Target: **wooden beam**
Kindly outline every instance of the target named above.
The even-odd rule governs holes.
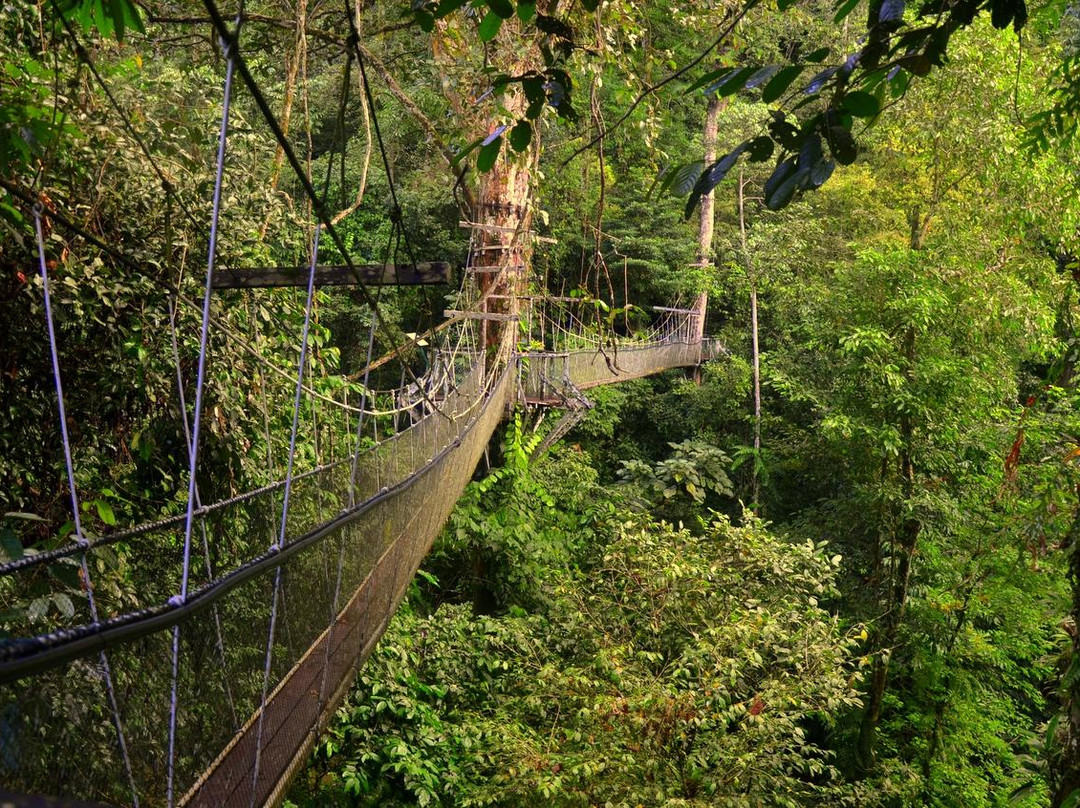
[[[452,271],[449,262],[431,262],[415,264],[357,265],[361,281],[367,286],[392,285],[402,286],[446,284],[451,281]],[[212,287],[216,289],[238,289],[292,287],[306,287],[309,276],[309,267],[258,267],[237,269],[225,268],[217,270],[214,275]],[[315,283],[316,287],[335,286],[354,286],[359,285],[356,275],[349,267],[341,265],[316,266]]]
[[[518,316],[513,314],[505,313],[474,311],[450,310],[444,310],[444,317],[454,318],[500,321],[514,321],[518,320]]]

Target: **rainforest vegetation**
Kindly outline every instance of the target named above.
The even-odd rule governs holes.
[[[535,234],[519,294],[587,300],[601,329],[626,333],[646,327],[651,306],[702,306],[719,355],[702,365],[586,391],[590,408],[563,438],[547,442],[560,410],[522,404],[506,418],[380,641],[284,798],[288,806],[885,806],[1080,807],[1080,157],[1074,131],[1080,107],[1080,9],[1064,0],[778,0],[539,0],[250,1],[222,8],[252,72],[322,203],[307,197],[249,93],[233,98],[218,250],[227,266],[306,265],[319,203],[342,241],[324,240],[320,262],[466,262],[470,221],[486,209],[524,211]],[[73,531],[38,272],[39,238],[51,271],[69,426],[87,535],[176,513],[186,503],[188,461],[174,366],[195,374],[201,298],[225,59],[208,5],[182,0],[5,0],[0,21],[0,506],[0,553],[8,560],[53,547]],[[305,319],[302,289],[216,296],[202,443],[201,497],[209,503],[279,478],[288,459],[311,466],[351,433],[331,416],[288,450],[294,381],[266,372],[262,358],[290,368]],[[376,293],[388,327],[375,338],[371,300],[356,289],[320,289],[314,301],[310,385],[329,398],[397,384],[397,364],[363,374],[369,360],[441,322],[457,287],[389,287]],[[72,619],[84,609],[85,569],[57,563],[27,589],[0,578],[0,642]],[[142,607],[131,591],[155,591],[154,570],[132,565],[120,543],[94,573],[101,602]],[[117,763],[108,724],[95,737],[68,737],[55,758],[93,772]],[[76,667],[37,685],[42,699],[81,719],[69,693],[96,680]],[[17,770],[0,710],[0,789]]]

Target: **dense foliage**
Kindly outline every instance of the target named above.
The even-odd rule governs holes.
[[[1077,393],[1078,218],[1074,114],[1075,10],[1017,2],[694,4],[616,0],[600,3],[455,2],[355,5],[383,143],[358,85],[341,97],[342,10],[300,2],[247,4],[242,48],[313,178],[340,152],[346,159],[329,174],[327,207],[357,260],[462,259],[468,246],[457,222],[507,163],[528,167],[530,193],[520,199],[545,239],[534,246],[531,292],[600,300],[617,331],[648,321],[648,305],[709,293],[708,329],[728,350],[693,379],[678,372],[589,392],[592,411],[550,454],[538,448],[555,418],[526,409],[509,420],[402,607],[290,794],[295,805],[638,805],[1077,806],[1080,801],[1080,402]],[[70,419],[88,535],[182,509],[187,450],[172,351],[188,384],[197,359],[197,305],[221,78],[218,45],[196,3],[8,3],[0,28],[0,548],[7,558],[54,546],[73,531],[55,419],[31,203],[43,210]],[[292,386],[266,364],[289,368],[302,315],[299,293],[278,290],[257,299],[236,293],[215,297],[203,497],[226,496],[280,477]],[[220,254],[238,265],[303,263],[314,215],[245,95],[236,100]],[[312,381],[328,396],[358,390],[372,313],[356,293],[319,293]],[[72,565],[57,563],[28,591],[0,581],[0,630],[16,633],[83,609],[83,584]],[[444,293],[390,288],[380,298],[384,313],[401,332],[422,332],[442,314]],[[104,604],[129,606],[134,581],[154,592],[153,571],[129,567],[123,545],[95,576]],[[299,451],[311,464],[337,432],[305,402]],[[718,202],[713,246],[700,256],[689,215],[710,191]],[[57,705],[95,674],[75,667],[67,679],[42,685]],[[138,270],[50,219],[65,214],[105,245],[120,245]],[[715,162],[703,159],[708,97],[720,96]],[[94,738],[90,767],[116,766],[109,737]]]

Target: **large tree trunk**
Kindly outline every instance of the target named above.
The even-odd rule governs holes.
[[[714,193],[711,191],[702,197],[700,207],[697,261],[706,273],[712,265],[715,210]],[[703,131],[704,160],[706,166],[711,165],[716,159],[719,114],[725,102],[714,94],[709,97]],[[700,342],[703,336],[708,297],[707,291],[701,291],[694,305],[695,317],[691,338]],[[700,381],[700,364],[695,370],[695,380]]]

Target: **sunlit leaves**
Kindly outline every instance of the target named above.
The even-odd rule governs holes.
[[[137,8],[131,0],[61,0],[60,9],[64,16],[74,20],[86,31],[97,29],[102,36],[114,36],[122,40],[129,29],[141,33],[145,31]]]

